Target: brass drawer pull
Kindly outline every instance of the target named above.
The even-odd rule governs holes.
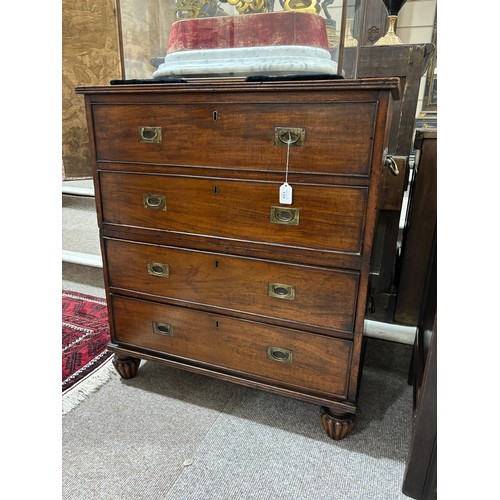
[[[152,321],[152,329],[154,334],[158,334],[160,335],[172,337],[173,335],[173,326],[168,324],[156,321]]]
[[[162,131],[161,127],[146,127],[142,126],[138,128],[138,138],[139,142],[152,143],[162,143]]]
[[[268,283],[268,296],[288,300],[295,300],[295,287],[290,285],[275,283]]]
[[[275,127],[275,146],[288,146],[290,143],[290,146],[297,146],[301,147],[304,146],[305,138],[305,128],[293,127]]]
[[[385,160],[384,164],[390,171],[394,176],[398,176],[400,172],[399,169],[398,164],[393,156],[389,155],[388,155]]]
[[[162,277],[168,277],[169,275],[169,266],[166,264],[152,262],[148,262],[147,265],[147,272],[152,275]]]
[[[162,195],[145,193],[144,192],[143,197],[144,207],[148,209],[155,210],[161,210],[166,211],[166,197]]]
[[[269,346],[267,349],[267,358],[273,361],[281,362],[286,363],[292,363],[292,356],[293,352],[291,350],[277,347]]]
[[[300,210],[297,208],[289,208],[273,206],[271,207],[270,220],[272,223],[292,225],[299,225],[299,216]]]

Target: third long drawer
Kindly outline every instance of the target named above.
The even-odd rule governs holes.
[[[245,313],[292,324],[296,327],[306,329],[315,328],[353,333],[355,311],[359,280],[359,272],[286,263],[164,246],[107,238],[103,238],[109,285],[114,290],[127,290],[160,297],[177,303],[181,302],[195,306],[203,305],[226,310],[230,313]]]

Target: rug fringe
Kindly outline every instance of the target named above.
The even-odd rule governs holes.
[[[113,377],[118,375],[112,363],[112,357],[101,366],[101,367],[67,391],[62,397],[62,414],[64,415],[68,413],[82,402],[89,396],[96,391]]]

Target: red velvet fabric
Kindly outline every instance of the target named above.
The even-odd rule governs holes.
[[[302,45],[328,49],[328,42],[326,26],[323,18],[315,14],[295,12],[269,13],[210,18],[189,19],[176,22],[172,25],[167,53],[190,50],[251,47],[260,46],[295,45]]]

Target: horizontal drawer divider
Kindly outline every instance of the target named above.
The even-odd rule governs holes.
[[[111,230],[115,229],[120,230],[122,227],[131,232],[136,232],[154,234],[179,235],[185,237],[202,238],[217,241],[222,241],[231,243],[233,242],[241,244],[253,244],[266,247],[277,247],[292,254],[296,254],[298,250],[303,251],[322,252],[332,254],[337,254],[352,257],[356,257],[360,256],[360,253],[352,253],[339,250],[333,250],[317,249],[309,247],[286,245],[278,243],[270,243],[262,241],[250,240],[245,240],[234,238],[203,234],[196,234],[180,231],[166,229],[150,228],[139,226],[117,224],[104,221],[104,229],[107,225]],[[242,246],[241,248],[247,248]]]
[[[239,169],[235,167],[216,167],[208,165],[196,165],[161,163],[132,162],[105,160],[99,160],[97,171],[151,175],[167,175],[172,176],[235,180],[245,180],[279,182],[283,180],[283,172],[279,170],[247,169]],[[301,184],[322,185],[341,185],[366,186],[370,184],[370,177],[365,175],[314,172],[302,166],[302,170],[289,171],[288,176],[289,183],[296,182]]]

